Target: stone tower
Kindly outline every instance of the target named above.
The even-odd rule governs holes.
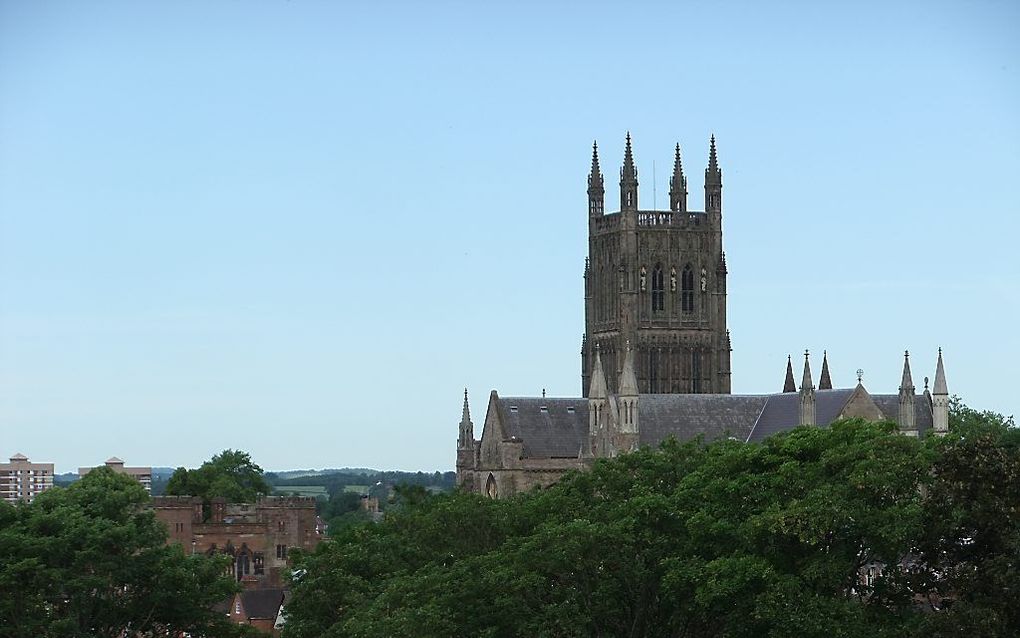
[[[690,211],[687,202],[687,181],[677,143],[669,192],[670,210],[641,210],[638,205],[638,177],[628,132],[620,178],[620,210],[606,214],[604,178],[600,170],[597,144],[593,148],[591,169],[588,178],[589,248],[585,266],[585,333],[582,339],[582,391],[587,397],[591,386],[595,349],[599,349],[609,394],[617,394],[629,343],[638,389],[641,394],[694,393],[729,394],[730,390],[730,342],[726,319],[726,263],[722,245],[722,181],[714,137],[710,141],[709,163],[705,173],[705,211]]]

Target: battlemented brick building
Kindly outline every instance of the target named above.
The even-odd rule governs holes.
[[[262,497],[254,504],[229,504],[223,499],[213,499],[208,520],[204,520],[202,500],[197,497],[175,496],[153,497],[153,505],[157,518],[166,524],[169,532],[168,543],[180,543],[189,553],[225,553],[233,557],[232,575],[250,588],[277,588],[283,585],[289,565],[289,553],[295,547],[310,551],[321,541],[321,531],[318,527],[314,497]]]
[[[475,439],[466,389],[457,445],[457,482],[463,488],[499,498],[556,482],[567,470],[588,468],[597,457],[610,457],[673,437],[679,440],[731,438],[752,443],[802,424],[824,426],[840,418],[856,417],[897,422],[904,435],[917,436],[930,430],[940,435],[948,430],[948,393],[941,350],[938,355],[933,388],[916,394],[907,354],[904,358],[902,378],[898,394],[869,394],[860,379],[854,388],[833,388],[825,355],[818,387],[814,385],[807,351],[800,389],[795,384],[792,361],[788,358],[783,392],[763,395],[731,395],[730,340],[726,322],[726,262],[722,247],[722,177],[714,137],[711,141],[705,177],[705,211],[690,211],[687,205],[687,185],[677,144],[668,211],[640,210],[637,204],[637,176],[628,133],[620,176],[620,211],[608,214],[604,212],[604,182],[595,148],[588,180],[588,224],[589,254],[584,268],[585,322],[581,356],[582,396],[577,398],[500,397],[494,389],[490,395],[480,441]]]

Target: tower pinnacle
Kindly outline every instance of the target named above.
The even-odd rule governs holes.
[[[637,171],[634,165],[630,134],[628,131],[626,139],[624,163],[620,170],[621,210],[637,210],[638,204],[637,190],[638,186]]]
[[[827,359],[827,351],[823,351],[823,360],[818,390],[831,390],[832,386]]]
[[[912,394],[914,390],[909,363],[909,351],[905,351],[904,358],[904,363],[900,387],[901,392],[909,390]]]
[[[680,148],[679,142],[675,148],[675,156],[673,174],[670,183],[670,210],[677,212],[686,212],[687,208],[687,188],[686,179],[683,172]]]
[[[808,350],[805,350],[805,359],[802,379],[801,388],[802,392],[806,389],[810,390],[814,390],[811,373],[809,359],[809,354]]]
[[[933,394],[938,395],[948,395],[948,391],[944,368],[941,347],[938,351],[937,367],[933,387]]]
[[[786,376],[783,389],[783,393],[789,393],[796,392],[797,390],[792,367],[792,358],[789,354],[787,365]]]
[[[604,210],[604,180],[600,169],[597,148],[597,140],[593,144],[592,160],[591,169],[588,178],[588,187],[587,191],[589,203],[589,216],[599,216],[603,214]]]

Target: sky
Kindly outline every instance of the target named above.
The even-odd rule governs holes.
[[[734,393],[779,392],[788,354],[828,351],[834,385],[852,388],[859,367],[870,392],[896,393],[906,348],[919,391],[943,347],[950,391],[977,408],[1016,413],[1020,312],[1020,4],[1013,2],[308,2],[0,2],[0,457],[20,452],[68,471],[117,455],[130,465],[195,466],[225,448],[244,449],[265,469],[353,467],[452,471],[464,387],[469,391],[476,436],[480,436],[488,394],[579,396],[584,258],[587,250],[586,183],[592,141],[598,139],[611,209],[627,131],[633,136],[642,208],[666,208],[673,144],[681,143],[692,209],[702,209],[709,135],[716,135],[724,184],[724,224]]]

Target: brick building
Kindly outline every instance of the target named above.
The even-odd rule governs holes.
[[[18,453],[9,458],[9,463],[0,463],[0,498],[10,503],[17,503],[20,499],[30,503],[40,492],[53,487],[54,463],[32,463],[25,455]]]
[[[180,543],[189,553],[225,553],[233,558],[232,575],[247,587],[259,589],[282,587],[289,565],[289,552],[296,547],[305,550],[313,550],[322,537],[317,521],[314,497],[260,497],[256,503],[229,504],[223,499],[213,499],[206,519],[201,497],[161,496],[152,498],[156,517],[167,525],[170,543]]]

